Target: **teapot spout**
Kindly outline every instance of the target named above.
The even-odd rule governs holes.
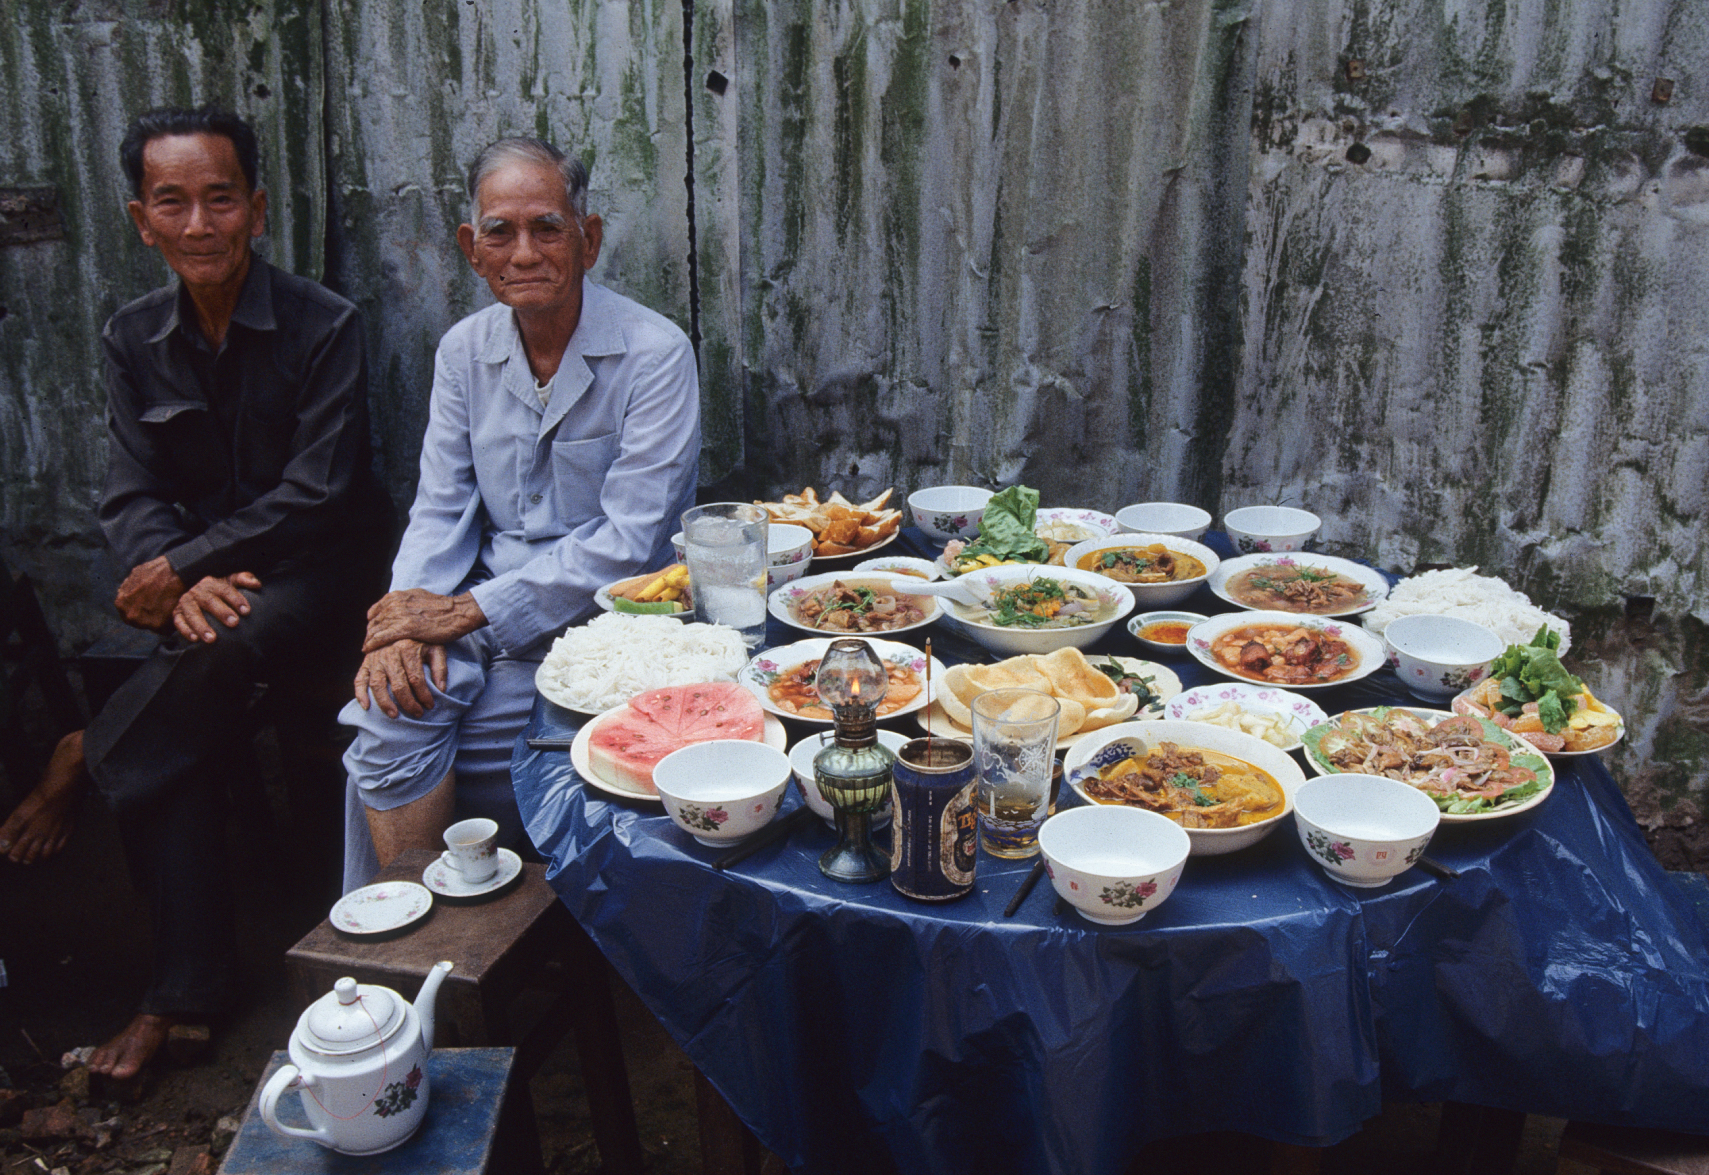
[[[413,1004],[418,1016],[423,1052],[430,1052],[433,1046],[436,998],[440,985],[455,965],[450,961],[441,961],[430,969]]]

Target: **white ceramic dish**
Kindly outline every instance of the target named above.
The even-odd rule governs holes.
[[[357,936],[379,935],[398,930],[423,918],[431,911],[433,896],[424,886],[408,881],[393,881],[368,885],[344,895],[332,907],[328,917],[330,924],[341,933]]]
[[[1188,633],[1187,651],[1199,662],[1220,675],[1261,685],[1271,685],[1292,690],[1312,690],[1347,684],[1368,676],[1382,668],[1386,660],[1383,642],[1356,624],[1325,618],[1277,612],[1245,611],[1218,615],[1194,626]],[[1332,681],[1318,682],[1270,682],[1246,676],[1224,665],[1211,654],[1211,644],[1218,637],[1232,630],[1255,624],[1290,625],[1319,631],[1346,643],[1359,661],[1351,672]]]
[[[737,843],[771,822],[778,810],[791,773],[788,757],[782,751],[762,743],[739,740],[717,740],[690,744],[664,757],[653,770],[660,797],[672,822],[702,845],[717,848]]]
[[[806,804],[829,826],[834,827],[834,810],[819,790],[813,768],[814,760],[818,753],[835,739],[834,731],[824,730],[798,742],[787,751],[792,772]],[[911,736],[894,731],[880,728],[876,732],[878,741],[895,755]],[[892,820],[892,803],[887,798],[872,819],[872,828],[883,828]]]
[[[595,590],[594,601],[599,607],[608,612],[615,610],[613,598],[610,592],[610,585],[605,585]],[[685,620],[694,620],[694,611],[690,608],[676,613],[660,613],[676,619]]]
[[[1311,727],[1328,720],[1325,712],[1308,698],[1277,687],[1267,687],[1235,682],[1220,682],[1196,687],[1170,699],[1165,708],[1165,718],[1195,722],[1192,715],[1201,711],[1211,711],[1231,701],[1246,712],[1275,717],[1283,721],[1293,736],[1292,743],[1279,749],[1289,751],[1301,748],[1300,736]]]
[[[1104,552],[1159,544],[1175,554],[1190,556],[1205,565],[1205,572],[1198,576],[1154,584],[1124,583],[1139,607],[1149,609],[1162,608],[1185,599],[1217,573],[1221,560],[1209,547],[1197,542],[1165,534],[1141,533],[1125,533],[1077,544],[1066,553],[1064,560],[1067,567],[1082,570],[1081,561]]]
[[[1285,609],[1261,608],[1243,603],[1228,592],[1227,585],[1231,579],[1255,568],[1267,565],[1298,566],[1323,569],[1356,581],[1364,587],[1364,595],[1355,602],[1330,612],[1299,614],[1337,617],[1354,615],[1368,611],[1387,596],[1389,589],[1388,581],[1380,572],[1351,560],[1316,554],[1251,554],[1225,561],[1208,579],[1208,586],[1214,595],[1237,607],[1251,611],[1286,611]]]
[[[1417,614],[1400,617],[1387,625],[1382,636],[1393,656],[1396,674],[1411,693],[1430,703],[1446,702],[1485,678],[1491,663],[1505,651],[1506,643],[1489,628],[1460,618],[1442,615]]]
[[[907,503],[914,525],[938,543],[957,538],[970,539],[978,535],[983,509],[994,493],[990,490],[971,486],[948,485],[921,488],[908,495]]]
[[[806,527],[787,523],[773,523],[768,526],[768,567],[787,566],[810,558],[814,537],[813,532]]]
[[[1306,777],[1290,755],[1254,736],[1206,724],[1166,718],[1150,724],[1125,723],[1097,731],[1070,750],[1064,760],[1064,779],[1086,803],[1100,803],[1085,791],[1085,782],[1099,771],[1137,753],[1141,744],[1148,750],[1167,740],[1179,746],[1214,751],[1248,762],[1271,775],[1282,789],[1286,800],[1280,813],[1262,822],[1229,829],[1185,828],[1195,856],[1221,855],[1243,849],[1265,838],[1279,826],[1292,808],[1293,796]]]
[[[1565,750],[1545,752],[1531,744],[1520,734],[1509,733],[1526,744],[1534,752],[1545,755],[1551,760],[1559,758],[1573,758],[1597,754],[1614,746],[1623,740],[1626,728],[1622,717],[1617,726],[1614,739],[1603,746],[1581,750]],[[1470,695],[1469,690],[1453,698],[1451,705],[1455,713],[1473,714],[1472,709],[1462,707]],[[1598,699],[1604,709],[1619,714]]]
[[[485,881],[472,885],[465,883],[460,875],[440,858],[436,858],[424,871],[422,882],[434,895],[453,900],[467,900],[493,894],[507,886],[521,874],[522,862],[516,852],[499,846],[496,853],[498,863],[495,873]]]
[[[1138,809],[1097,805],[1064,810],[1049,818],[1039,829],[1039,846],[1054,888],[1080,915],[1102,926],[1131,925],[1162,904],[1178,885],[1190,849],[1185,832],[1168,818]]]
[[[910,574],[929,582],[939,579],[943,569],[933,561],[915,557],[899,555],[892,555],[868,559],[856,564],[852,570],[855,573],[893,573]]]
[[[558,657],[556,644],[553,651],[543,660],[535,675],[536,690],[550,703],[569,712],[592,718],[607,710],[587,710],[576,704],[575,697],[559,685],[556,674],[548,671],[549,666],[563,667],[564,660]],[[729,667],[711,675],[693,677],[685,681],[657,681],[632,692],[639,693],[645,690],[698,683],[709,680],[732,681],[742,665],[733,661],[723,663]],[[627,695],[608,709],[616,709],[627,703],[633,693]],[[643,616],[627,618],[639,621],[652,621],[662,618]],[[692,614],[688,614],[683,620],[692,621]]]
[[[1067,507],[1038,508],[1035,515],[1035,534],[1039,529],[1061,524],[1085,528],[1107,537],[1118,533],[1122,527],[1112,515],[1095,510]],[[1074,541],[1096,541],[1089,539],[1077,539]]]
[[[1379,776],[1349,773],[1312,779],[1300,788],[1295,798],[1295,823],[1302,845],[1327,876],[1341,884],[1358,888],[1380,888],[1409,868],[1421,857],[1443,816],[1430,797],[1403,782]]]
[[[1195,506],[1168,502],[1148,502],[1128,505],[1116,511],[1114,517],[1124,531],[1159,534],[1195,540],[1200,539],[1212,521],[1212,514]]]
[[[1283,506],[1252,506],[1228,512],[1224,517],[1224,526],[1231,542],[1241,554],[1260,553],[1275,553],[1303,550],[1321,529],[1321,518],[1310,511]]]
[[[1180,693],[1182,687],[1178,676],[1168,668],[1157,663],[1124,656],[1111,657],[1130,673],[1151,679],[1151,687],[1158,697],[1145,705],[1128,721],[1154,721],[1162,718],[1168,700]],[[928,730],[934,735],[972,741],[972,730],[954,721],[940,701],[935,700],[930,706],[914,713],[914,717],[923,732]],[[1081,740],[1115,727],[1108,726],[1059,736],[1055,749],[1060,752],[1077,745]],[[1106,659],[1102,655],[1087,658],[1095,665]]]
[[[868,587],[889,595],[889,586],[893,576],[882,574],[862,574],[852,571],[811,575],[777,590],[768,598],[768,612],[788,626],[815,636],[865,636],[869,634],[854,632],[837,632],[813,627],[797,618],[798,604],[809,594],[841,582],[846,585]],[[942,614],[942,604],[935,596],[913,596],[925,606],[925,618],[915,623],[870,635],[887,639],[934,623]]]
[[[1160,655],[1179,656],[1186,654],[1185,642],[1173,643],[1154,640],[1141,635],[1143,629],[1149,625],[1165,621],[1180,621],[1189,627],[1208,619],[1204,614],[1186,611],[1157,610],[1137,614],[1127,620],[1126,629],[1143,648]]]
[[[589,740],[596,729],[618,711],[611,711],[597,717],[583,725],[574,737],[570,751],[571,765],[584,782],[597,789],[619,798],[658,801],[658,794],[633,788],[621,781],[608,780],[594,771],[589,750]],[[780,751],[786,746],[786,732],[781,722],[769,713],[764,720],[762,739],[764,744]]]
[[[1133,596],[1125,585],[1117,584],[1099,575],[1070,568],[1039,565],[1013,565],[986,568],[966,573],[960,579],[973,585],[974,590],[988,598],[992,592],[1042,578],[1049,578],[1077,584],[1091,591],[1104,601],[1109,613],[1106,619],[1078,627],[1050,629],[1015,629],[964,619],[967,607],[951,603],[945,610],[945,615],[956,622],[980,645],[999,655],[1042,654],[1070,646],[1084,649],[1096,641],[1124,618],[1134,608]]]
[[[788,673],[806,661],[822,659],[833,638],[812,638],[765,651],[753,657],[737,676],[737,681],[752,692],[765,710],[774,715],[812,724],[829,725],[832,719],[799,715],[782,708],[770,696],[770,687],[778,677]],[[920,650],[896,641],[861,635],[855,638],[867,641],[887,667],[907,667],[920,681],[920,692],[898,708],[879,712],[879,721],[901,716],[923,708],[928,704],[926,681],[927,657]],[[940,678],[946,667],[935,658],[931,658],[931,677]]]
[[[1493,729],[1508,748],[1514,761],[1533,770],[1547,781],[1545,787],[1535,795],[1510,807],[1496,811],[1477,813],[1442,813],[1441,821],[1448,824],[1471,823],[1505,819],[1532,809],[1544,802],[1552,791],[1555,780],[1554,769],[1543,752],[1486,722],[1486,732]],[[1323,757],[1307,742],[1303,748],[1306,768],[1316,775],[1346,774]],[[1400,707],[1432,724],[1453,716],[1451,712],[1412,706]],[[1362,708],[1351,712],[1370,714],[1381,708]],[[1330,721],[1340,718],[1338,714],[1330,717]],[[1529,756],[1522,762],[1519,756]]]

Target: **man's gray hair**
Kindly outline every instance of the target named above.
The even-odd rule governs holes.
[[[587,169],[579,159],[542,140],[526,137],[508,137],[496,141],[481,151],[470,165],[468,176],[468,190],[472,208],[471,223],[479,227],[481,219],[479,190],[482,183],[501,168],[514,163],[543,164],[557,169],[565,184],[567,201],[578,219],[586,216]]]

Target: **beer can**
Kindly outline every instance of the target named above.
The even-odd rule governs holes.
[[[964,741],[942,738],[919,738],[904,744],[897,753],[892,786],[893,815],[890,881],[904,897],[927,901],[946,901],[965,896],[974,886],[978,834],[977,779],[971,746]]]

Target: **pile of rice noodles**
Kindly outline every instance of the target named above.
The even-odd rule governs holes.
[[[584,626],[573,627],[557,640],[543,662],[537,681],[552,700],[578,710],[598,713],[620,706],[640,692],[665,686],[730,681],[749,659],[739,632],[727,626],[685,622],[661,615],[626,615],[613,612],[600,615]]]
[[[1565,653],[1571,642],[1568,622],[1535,606],[1530,599],[1498,578],[1476,575],[1477,567],[1461,569],[1429,571],[1402,580],[1390,591],[1389,595],[1361,618],[1366,629],[1379,634],[1393,621],[1407,615],[1424,614],[1455,616],[1487,627],[1508,643],[1526,645],[1544,624],[1561,635],[1560,653]]]

